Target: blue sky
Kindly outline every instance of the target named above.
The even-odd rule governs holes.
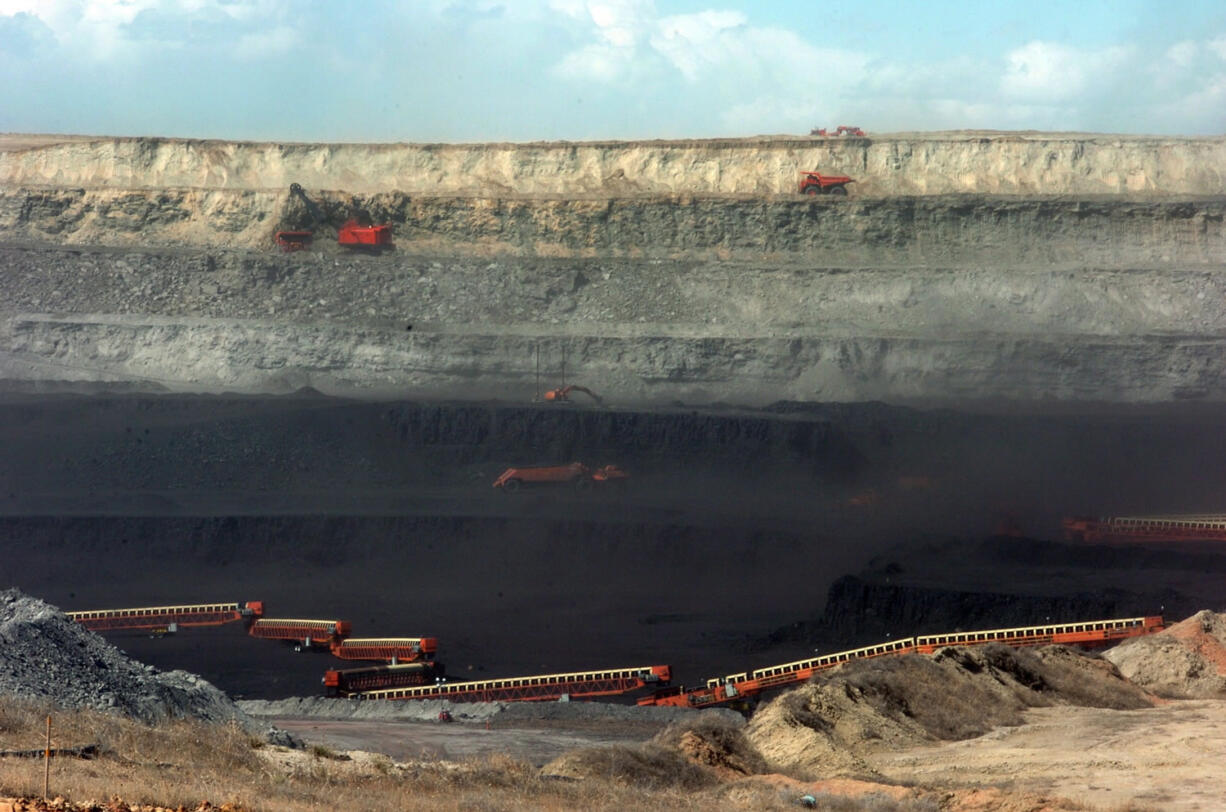
[[[1079,0],[884,2],[744,2],[740,0],[442,0],[335,2],[296,0],[0,0],[0,131],[166,136],[293,141],[511,141],[706,137],[808,132],[810,127],[858,124],[871,132],[970,128],[1066,130],[1172,134],[1226,134],[1226,1]]]

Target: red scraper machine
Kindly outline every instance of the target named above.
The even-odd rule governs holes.
[[[338,243],[345,246],[379,248],[390,246],[392,242],[391,226],[387,225],[360,225],[356,219],[350,219],[340,228],[338,236]]]

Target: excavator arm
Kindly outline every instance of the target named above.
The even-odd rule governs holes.
[[[570,400],[570,394],[574,392],[581,392],[591,397],[597,405],[603,405],[603,399],[591,390],[586,387],[578,385],[568,385],[562,388],[545,391],[544,400],[551,402],[565,402]]]
[[[311,219],[310,227],[314,229],[326,221],[320,209],[306,194],[300,184],[296,183],[292,183],[290,187],[290,193],[302,201]]]

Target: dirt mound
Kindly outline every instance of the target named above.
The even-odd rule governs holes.
[[[745,736],[742,726],[730,720],[704,715],[668,727],[649,741],[637,746],[622,745],[582,749],[565,754],[544,766],[540,773],[545,776],[572,778],[602,778],[657,788],[670,787],[697,789],[766,772],[767,763]]]
[[[680,753],[690,762],[710,769],[722,779],[733,779],[767,772],[767,762],[745,736],[743,726],[715,717],[708,717],[704,715],[697,720],[669,727],[654,738],[653,743],[659,746],[675,750]]]
[[[1158,634],[1129,641],[1111,650],[1105,655],[1127,679],[1160,696],[1175,698],[1226,698],[1226,614],[1204,610]]]
[[[758,712],[746,730],[749,738],[774,767],[813,776],[874,776],[863,756],[876,751],[901,749],[942,740],[958,740],[979,736],[998,726],[1022,724],[1025,708],[1063,704],[1124,709],[1150,706],[1144,692],[1124,681],[1107,662],[1096,662],[1059,647],[1029,651],[997,646],[978,648],[947,648],[934,655],[876,659],[847,665],[775,700]]]
[[[226,695],[198,676],[182,671],[163,672],[135,661],[44,602],[12,589],[0,593],[0,695],[47,702],[63,708],[96,710],[117,713],[149,724],[166,719],[192,718],[212,722],[238,722],[248,729],[265,731],[237,707]]]

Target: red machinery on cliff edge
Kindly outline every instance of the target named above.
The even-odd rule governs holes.
[[[385,224],[379,225],[369,224],[369,216],[355,216],[349,218],[338,230],[338,244],[348,248],[372,250],[376,251],[392,246],[391,226]],[[286,253],[307,249],[313,240],[314,230],[326,221],[318,206],[309,198],[299,184],[293,183],[290,187],[291,195],[296,196],[303,201],[311,221],[311,230],[284,230],[276,232],[275,241]]]
[[[810,135],[840,137],[845,136],[862,137],[866,136],[866,132],[858,126],[852,125],[839,125],[835,132],[831,133],[825,128],[815,128],[811,130]]]

